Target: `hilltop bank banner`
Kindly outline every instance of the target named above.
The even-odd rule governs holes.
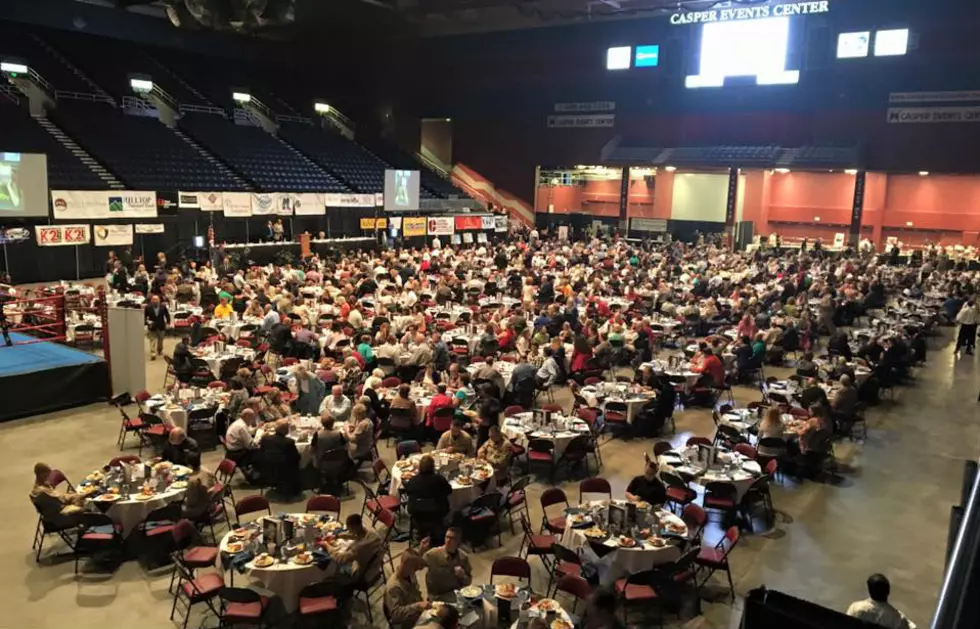
[[[51,194],[53,218],[57,220],[66,220],[120,218],[156,218],[158,214],[156,193],[151,191],[75,191],[53,190]]]

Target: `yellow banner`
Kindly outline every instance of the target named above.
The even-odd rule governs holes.
[[[374,229],[385,230],[387,227],[387,218],[376,218],[360,218],[360,228],[363,230],[376,230]]]
[[[403,234],[406,237],[421,236],[426,236],[426,226],[427,222],[425,217],[405,217],[403,220]]]

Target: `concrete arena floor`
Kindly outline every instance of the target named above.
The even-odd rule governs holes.
[[[931,345],[927,367],[918,371],[918,385],[897,391],[897,401],[869,410],[869,435],[866,443],[839,442],[835,450],[845,472],[837,485],[811,483],[775,485],[773,492],[778,516],[774,531],[744,536],[732,557],[736,591],[741,595],[762,584],[842,610],[852,601],[866,596],[864,581],[871,572],[882,571],[891,579],[893,602],[921,627],[929,623],[941,581],[949,508],[959,497],[963,460],[980,452],[980,414],[976,395],[980,382],[976,357],[954,358],[947,329]],[[4,526],[0,527],[0,600],[5,610],[0,627],[70,627],[78,629],[130,629],[168,627],[171,599],[168,589],[169,572],[148,574],[135,562],[126,563],[111,578],[73,577],[71,561],[48,561],[36,566],[30,544],[37,517],[28,500],[32,465],[41,459],[77,481],[115,455],[120,415],[105,404],[0,424],[0,450],[5,460],[6,482],[0,484],[0,501],[7,505]],[[651,440],[611,440],[601,444],[605,467],[600,474],[611,481],[615,493],[621,495],[630,479],[643,469],[642,453],[652,451]],[[731,628],[733,607],[718,580],[707,590],[702,616],[677,621],[668,616],[667,626]],[[678,432],[669,440],[677,445],[693,435],[711,436],[715,430],[708,409],[690,409],[675,413]],[[504,533],[503,547],[472,554],[476,582],[485,582],[494,557],[516,554],[522,536]],[[163,382],[164,362],[147,362],[147,385],[157,391]],[[532,522],[540,522],[539,496],[544,485],[535,482],[528,491]],[[758,390],[737,386],[734,393],[740,406],[759,398]],[[188,626],[215,626],[215,619],[195,612]],[[537,560],[532,560],[535,583],[542,587],[548,578]],[[344,515],[361,509],[360,495],[343,503]],[[275,511],[302,511],[305,502],[272,505]],[[214,468],[221,456],[216,451],[204,454],[204,465]],[[572,501],[577,497],[577,481],[562,484]],[[721,537],[717,524],[712,524],[706,536],[712,542]],[[391,465],[394,449],[381,445],[382,457]],[[570,408],[572,398],[565,389],[557,400]],[[236,497],[252,493],[248,488],[236,486]],[[769,375],[788,376],[789,370],[772,369]],[[368,625],[355,613],[355,624]]]

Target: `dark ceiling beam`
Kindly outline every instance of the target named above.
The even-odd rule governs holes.
[[[602,8],[603,3],[598,0],[568,0],[564,3],[553,0],[415,0],[415,6],[404,10],[410,14],[433,14],[506,7],[521,8],[532,8],[553,11],[579,10],[585,12],[590,3]],[[675,10],[689,6],[695,10],[718,3],[713,0],[618,0],[623,11],[652,11]]]

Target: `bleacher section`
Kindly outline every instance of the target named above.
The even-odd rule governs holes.
[[[15,104],[0,96],[0,144],[3,151],[30,153],[42,153],[47,155],[49,187],[57,189],[105,189],[106,184],[83,163],[59,143],[32,118],[24,106]]]
[[[61,90],[89,94],[98,92],[97,88],[76,73],[53,54],[23,25],[0,23],[0,58],[14,57],[22,60],[56,90]]]
[[[200,143],[224,160],[261,190],[272,191],[350,192],[349,188],[340,181],[259,127],[238,125],[220,116],[208,114],[187,114],[180,120],[180,127]]]
[[[780,150],[777,146],[720,146],[698,147],[680,147],[673,150],[670,157],[673,163],[679,164],[692,163],[701,163],[735,165],[769,165],[775,162]]]
[[[49,116],[84,148],[105,165],[131,189],[168,190],[188,189],[197,190],[244,190],[246,187],[201,155],[155,118],[122,114],[120,110],[108,104],[65,101]]]
[[[859,151],[853,147],[804,146],[799,149],[792,158],[791,164],[802,166],[839,167],[843,165],[856,165],[859,161]]]
[[[139,47],[131,43],[83,34],[67,32],[49,36],[49,44],[68,58],[102,88],[117,99],[134,95],[129,85],[130,75],[136,74],[147,75],[177,102],[182,104],[207,105],[211,103],[186,87],[170,73],[165,70]]]
[[[316,126],[287,122],[281,124],[279,131],[281,137],[290,143],[325,169],[345,182],[356,192],[367,193],[383,192],[384,186],[384,170],[391,167],[357,144],[337,134]]]

